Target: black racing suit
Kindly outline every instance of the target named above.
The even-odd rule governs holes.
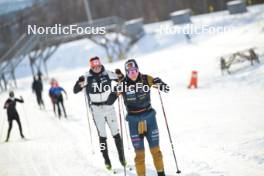
[[[101,147],[100,149],[105,160],[105,164],[111,166],[111,164],[108,153],[107,137],[106,128],[106,124],[109,126],[111,133],[114,138],[120,161],[122,165],[125,165],[125,158],[123,152],[123,146],[121,137],[119,133],[118,125],[115,111],[114,106],[107,105],[107,99],[111,91],[107,88],[111,88],[111,81],[117,81],[117,75],[109,71],[102,67],[101,71],[100,73],[96,73],[91,70],[83,76],[81,76],[74,86],[73,93],[78,93],[84,89],[80,86],[80,82],[86,82],[85,91],[87,97],[89,102],[89,105],[92,111],[94,121],[98,132],[100,145]],[[98,87],[104,87],[108,89],[100,89],[95,88]]]
[[[21,137],[24,138],[23,132],[22,130],[22,126],[20,120],[19,115],[16,109],[16,102],[24,103],[24,100],[22,99],[13,98],[9,98],[5,103],[4,105],[4,109],[7,109],[7,113],[9,125],[8,131],[6,139],[7,142],[9,140],[10,134],[12,127],[12,123],[14,119],[17,122],[19,129]]]
[[[43,105],[44,107],[44,102],[42,97],[43,85],[42,81],[40,79],[38,80],[34,80],[33,84],[32,85],[32,89],[35,93],[36,94],[37,102],[39,106]]]

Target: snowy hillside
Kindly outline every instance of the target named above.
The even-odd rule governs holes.
[[[183,176],[264,176],[264,64],[264,5],[251,7],[248,14],[231,16],[224,12],[194,17],[193,24],[198,26],[204,23],[213,26],[223,26],[230,27],[230,31],[220,34],[210,34],[192,35],[192,43],[187,43],[183,35],[160,34],[157,30],[160,25],[171,25],[169,21],[144,26],[148,34],[131,50],[130,58],[136,58],[141,72],[160,77],[171,86],[171,90],[168,94],[162,93],[179,165]],[[103,161],[99,149],[97,133],[92,123],[93,140],[95,144],[91,147],[84,98],[83,94],[73,95],[72,89],[78,77],[88,70],[88,58],[95,55],[105,57],[104,51],[87,40],[82,40],[60,46],[48,63],[52,71],[49,76],[56,78],[69,94],[66,106],[69,116],[68,120],[59,120],[54,116],[48,94],[49,85],[46,81],[44,99],[46,106],[46,111],[40,110],[30,88],[32,80],[31,76],[23,77],[18,80],[19,87],[15,92],[17,96],[22,95],[26,101],[24,105],[18,104],[18,109],[21,115],[21,119],[28,141],[22,141],[19,136],[17,125],[15,123],[10,142],[0,144],[0,176],[69,176],[76,175],[80,176],[95,175],[101,176],[110,175],[104,168]],[[234,70],[232,75],[221,76],[218,57],[251,47],[257,47],[257,53],[261,55],[260,60],[262,64],[251,67],[249,62],[242,70]],[[161,135],[161,147],[164,157],[166,172],[169,176],[176,175],[176,171],[157,90],[153,90],[152,95],[153,106],[157,112],[157,117]],[[114,168],[121,168],[112,137],[108,134],[110,156]],[[187,89],[192,70],[198,70],[199,88],[195,90]],[[0,137],[3,142],[7,131],[6,112],[1,109],[0,128]],[[129,164],[133,164],[134,154],[130,141],[125,136],[125,153]],[[146,162],[148,170],[147,176],[156,175],[150,154],[148,151]],[[105,65],[107,69],[123,68],[125,60]],[[29,69],[25,61],[17,73],[23,75],[29,75]],[[9,94],[5,92],[0,94],[1,107]],[[134,170],[127,175],[136,176]],[[91,154],[94,147],[95,154]]]

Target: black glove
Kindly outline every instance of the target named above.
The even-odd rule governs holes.
[[[115,69],[115,73],[118,74],[122,74],[121,70],[119,69]]]
[[[154,78],[153,81],[154,84],[160,84],[164,82],[159,78],[157,77],[158,78]]]
[[[82,77],[79,77],[78,82],[77,80],[74,86],[73,91],[75,94],[76,94],[82,90],[84,86],[85,77],[84,76],[80,76]]]
[[[115,69],[115,73],[116,73],[118,77],[118,81],[120,81],[124,78],[124,74],[122,73],[120,69]]]
[[[167,93],[170,91],[170,87],[159,78],[154,78],[153,81],[153,83],[159,86],[159,90],[163,91]]]
[[[24,100],[22,96],[20,96],[20,99],[23,104]]]
[[[80,76],[82,77],[79,77],[78,82],[84,82],[85,81],[85,77],[84,76]]]

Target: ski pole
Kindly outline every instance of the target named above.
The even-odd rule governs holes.
[[[129,146],[129,136],[128,136],[128,130],[127,130],[127,126],[125,122],[124,125],[125,126],[125,133],[126,133],[127,143],[128,145],[127,146],[128,146],[128,150],[130,151],[130,146]],[[121,104],[122,106],[121,107],[122,108],[123,116],[125,117],[124,105],[121,100]],[[122,100],[122,99],[121,99]]]
[[[181,172],[178,167],[176,156],[173,143],[172,140],[170,130],[168,124],[167,117],[165,111],[163,102],[161,94],[159,90],[158,91],[160,100],[162,108],[165,121],[167,129],[170,142],[174,158],[176,166],[177,172],[175,173],[180,174]]]
[[[91,127],[89,115],[88,108],[89,110],[89,106],[87,98],[86,91],[84,91],[85,101],[86,107],[86,111],[89,128],[90,140],[90,141],[92,148],[92,154],[95,154],[93,144],[92,132]],[[93,113],[91,109],[91,114],[93,119]]]
[[[32,136],[31,137],[32,132],[31,134],[31,128],[30,127],[28,118],[26,109],[25,108],[24,104],[22,104],[22,106],[24,114],[26,121],[28,129],[29,135],[31,138]]]
[[[124,145],[123,139],[123,135],[122,120],[121,109],[120,102],[121,104],[120,99],[118,96],[118,103],[119,117],[120,124],[121,136],[122,141],[123,153],[124,158],[125,158]],[[126,176],[126,167],[124,164],[124,175]]]

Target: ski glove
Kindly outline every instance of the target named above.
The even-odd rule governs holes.
[[[118,81],[122,81],[124,79],[124,75],[121,71],[120,69],[115,69],[115,73],[116,73],[118,77]]]
[[[80,82],[84,82],[85,81],[85,77],[84,76],[80,76],[82,77],[79,77],[78,81]]]
[[[74,84],[73,92],[76,94],[82,90],[83,88],[82,84],[80,83],[83,83],[84,85],[85,78],[86,77],[83,76],[79,77],[79,78],[75,85]]]
[[[85,78],[86,77],[83,76],[79,77],[78,82],[81,88],[85,87],[84,86]]]
[[[22,96],[20,96],[20,99],[23,103],[24,101],[24,100]]]
[[[154,78],[153,81],[154,84],[160,84],[164,83],[161,79],[157,77],[158,78]]]
[[[154,84],[160,86],[157,88],[160,88],[158,89],[167,93],[170,91],[170,87],[159,78],[157,77],[158,78],[154,78],[153,81]]]

